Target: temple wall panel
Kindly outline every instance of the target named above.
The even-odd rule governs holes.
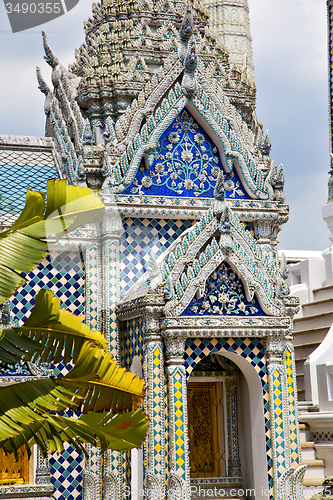
[[[123,221],[124,232],[120,244],[120,281],[121,295],[123,295],[133,286],[144,273],[151,250],[158,257],[187,229],[196,222],[195,221],[187,220],[135,218],[125,218]]]

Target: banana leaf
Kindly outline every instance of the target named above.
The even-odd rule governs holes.
[[[20,383],[0,388],[0,448],[16,456],[20,447],[24,445],[30,454],[32,444],[37,444],[42,454],[47,452],[47,442],[50,450],[61,452],[65,441],[72,443],[79,451],[84,451],[81,443],[90,443],[105,449],[127,450],[141,445],[147,431],[148,419],[140,409],[144,394],[144,380],[132,373],[118,366],[112,356],[101,348],[88,343],[82,346],[76,365],[65,377],[52,379],[48,378]],[[72,409],[83,413],[79,418],[71,418],[60,413]]]
[[[47,203],[45,207],[45,196],[42,192],[28,190],[25,207],[16,222],[7,230],[0,233],[0,304],[5,301],[27,280],[21,273],[28,273],[33,270],[48,252],[48,245],[44,238],[52,236],[59,238],[81,225],[101,220],[104,214],[104,206],[100,199],[91,189],[67,185],[66,180],[50,179],[47,184]]]
[[[94,412],[90,412],[77,418],[54,415],[49,415],[43,420],[36,421],[14,436],[0,441],[0,447],[7,453],[13,453],[17,460],[19,449],[24,445],[30,457],[33,444],[37,444],[42,456],[46,457],[48,453],[62,453],[64,449],[64,444],[68,443],[74,446],[79,453],[88,454],[83,444],[90,444],[100,447],[103,453],[107,448],[119,451],[127,451],[141,446],[148,429],[148,418],[142,410],[134,410],[134,411],[116,415],[109,413],[98,414]]]
[[[37,293],[35,303],[30,316],[21,327],[0,330],[0,362],[2,366],[16,363],[23,358],[27,361],[32,361],[59,363],[61,359],[65,365],[72,359],[75,364],[84,342],[89,341],[107,350],[107,341],[101,333],[90,330],[88,326],[82,323],[82,317],[73,314],[60,307],[60,299],[54,296],[50,290],[42,289]]]

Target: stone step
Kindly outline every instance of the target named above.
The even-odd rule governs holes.
[[[310,428],[305,429],[301,429],[301,425],[302,426],[307,424],[299,424],[300,428],[300,436],[301,442],[307,441],[307,440],[311,442],[312,438],[312,434],[309,429]]]
[[[306,317],[323,313],[327,313],[332,312],[333,308],[333,297],[332,297],[320,300],[316,300],[316,301],[304,304],[302,306],[303,317]]]
[[[315,467],[309,468],[309,466],[306,470],[304,478],[315,478],[322,479],[322,482],[325,478],[325,467]]]
[[[312,459],[310,460],[302,460],[302,465],[307,465],[308,468],[324,467],[325,465],[324,461],[319,459]]]
[[[305,390],[304,385],[304,373],[296,373],[297,387],[297,389],[298,391]]]
[[[301,448],[302,450],[309,449],[315,449],[315,442],[311,441],[302,441],[300,442]],[[302,424],[301,424],[299,425],[304,425]]]
[[[329,285],[327,286],[321,287],[313,290],[315,301],[320,300],[322,300],[333,297],[333,285]]]
[[[322,342],[326,335],[331,325],[329,326],[315,328],[305,329],[293,332],[293,338],[294,336],[293,342],[294,346],[300,346],[309,342],[310,341],[313,343]]]
[[[298,318],[294,319],[294,324],[295,332],[299,332],[306,329],[307,330],[317,328],[322,328],[326,327],[328,330],[333,322],[333,311],[331,312],[327,312],[318,314],[314,314],[306,317]]]
[[[298,397],[298,401],[305,401],[305,390],[303,389],[298,389],[297,392]]]
[[[316,451],[314,447],[312,448],[305,448],[301,447],[301,452],[302,462],[307,461],[312,461],[317,459]]]
[[[322,483],[325,478],[304,478],[303,483],[303,484],[305,487],[316,486],[322,486]]]
[[[295,359],[297,360],[302,359],[306,360],[310,355],[320,344],[320,342],[312,342],[310,343],[306,343],[301,345],[295,346]]]

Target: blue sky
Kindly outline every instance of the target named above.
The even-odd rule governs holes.
[[[286,171],[286,183],[285,187],[286,201],[290,206],[290,220],[280,233],[280,246],[285,249],[324,250],[329,244],[327,227],[321,218],[321,208],[326,202],[329,163],[327,73],[326,0],[249,0],[251,27],[253,41],[255,72],[257,87],[257,113],[259,119],[270,133],[272,144],[271,158],[278,164],[283,163]],[[1,66],[0,93],[0,134],[27,135],[44,135],[45,116],[43,111],[44,97],[37,88],[35,66],[40,66],[45,79],[50,83],[50,69],[43,59],[41,29],[47,32],[50,44],[56,55],[66,67],[74,58],[74,51],[83,41],[83,22],[91,13],[91,0],[80,0],[79,4],[66,15],[42,26],[12,35],[3,3],[0,3],[0,62]]]

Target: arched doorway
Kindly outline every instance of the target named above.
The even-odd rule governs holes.
[[[204,358],[195,366],[188,379],[188,394],[189,440],[191,475],[191,494],[192,498],[199,496],[200,491],[207,497],[213,497],[217,492],[221,498],[224,489],[226,498],[231,490],[246,494],[247,500],[267,500],[268,484],[265,441],[265,431],[262,387],[257,372],[249,362],[237,354],[224,351],[216,352]],[[218,446],[217,454],[214,458],[215,462],[220,458],[219,469],[221,476],[215,476],[208,469],[209,461],[200,467],[207,467],[204,471],[192,468],[193,460],[191,456],[195,451],[191,434],[194,430],[193,425],[190,421],[194,408],[189,394],[192,387],[197,387],[197,391],[204,390],[204,384],[222,384],[216,387],[217,400],[213,401],[216,405],[218,431],[218,439],[215,432],[215,451]],[[229,450],[234,450],[234,457],[237,463],[229,461],[233,452]],[[210,403],[210,416],[215,406]],[[212,431],[214,426],[212,419],[209,426]],[[240,473],[233,475],[239,469]]]
[[[209,495],[210,489],[220,496],[230,496],[231,490],[242,488],[242,479],[238,432],[238,387],[240,370],[234,362],[218,354],[211,354],[197,364],[189,379],[187,389],[188,407],[189,457],[192,489],[194,493],[197,485],[197,493]]]

